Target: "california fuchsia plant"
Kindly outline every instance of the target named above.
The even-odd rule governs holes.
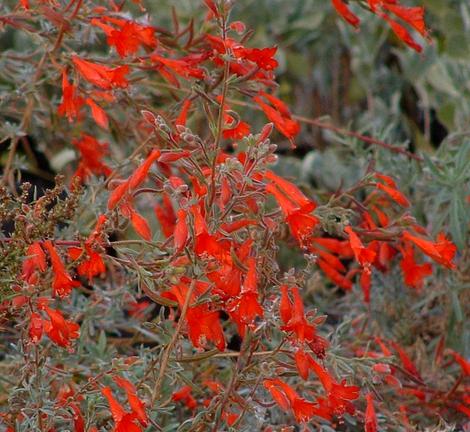
[[[402,188],[395,173],[386,171],[371,157],[352,182],[342,184],[333,192],[294,182],[279,171],[278,149],[295,149],[302,134],[302,124],[310,124],[400,157],[403,162],[427,167],[438,177],[450,162],[434,163],[429,157],[369,135],[340,128],[328,121],[295,116],[279,95],[275,74],[280,62],[276,46],[257,46],[251,41],[254,31],[237,19],[236,1],[209,0],[193,5],[194,16],[182,18],[176,1],[173,10],[157,1],[23,0],[3,2],[0,8],[0,29],[5,47],[0,58],[3,172],[0,194],[0,326],[0,418],[5,431],[270,431],[411,431],[446,423],[462,429],[470,414],[469,360],[445,340],[445,329],[432,323],[448,281],[468,283],[469,254],[464,234],[458,235],[418,222],[412,187]],[[406,5],[397,0],[331,1],[336,10],[352,26],[360,28],[360,20],[380,18],[402,42],[399,50],[421,52],[430,39],[422,7]],[[417,338],[419,325],[427,326],[429,349],[409,350],[411,335],[396,327],[413,317]],[[463,182],[469,178],[468,150],[452,172]],[[464,305],[465,293],[454,293],[451,301]]]

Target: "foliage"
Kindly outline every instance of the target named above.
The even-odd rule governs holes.
[[[228,0],[133,2],[25,0],[4,2],[0,8],[0,70],[2,181],[0,192],[0,335],[0,418],[7,431],[113,431],[298,430],[319,430],[359,431],[466,430],[470,414],[469,253],[470,142],[466,120],[469,114],[467,47],[470,9],[464,0],[428,3],[424,25],[424,8],[389,0],[343,1]]]

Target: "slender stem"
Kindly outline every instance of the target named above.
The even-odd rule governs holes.
[[[402,154],[421,163],[424,159],[420,156],[402,148],[378,139],[353,131],[352,131],[327,123],[315,118],[309,118],[294,114],[292,117],[302,123],[305,123],[323,129],[330,130],[341,135],[353,137],[369,144],[380,146],[392,152]],[[234,99],[229,99],[230,104],[234,105],[243,106],[260,111],[260,108],[254,104],[247,102]],[[170,88],[176,91],[186,92],[190,92],[190,90],[179,88],[177,88],[166,83],[158,83],[154,85],[166,88]]]
[[[398,147],[375,138],[363,135],[357,132],[341,128],[333,125],[329,123],[325,123],[317,119],[312,119],[296,115],[292,117],[299,121],[324,129],[330,130],[339,134],[355,138],[367,143],[377,145],[396,153],[402,154],[412,159],[422,162],[423,158],[400,147]]]
[[[225,109],[225,105],[228,89],[229,62],[225,60],[222,82],[222,91],[219,111],[218,116],[216,136],[214,144],[214,152],[211,170],[211,180],[208,207],[210,210],[215,199],[216,185],[216,169],[219,146],[222,138],[224,118]],[[222,37],[225,42],[226,39],[226,20],[224,16],[222,19]]]
[[[222,418],[225,407],[236,384],[240,369],[242,360],[245,353],[245,347],[242,347],[240,354],[237,358],[237,361],[234,367],[233,373],[229,383],[225,391],[222,399],[220,403],[220,413],[215,422],[212,432],[217,432],[219,429],[219,425]]]
[[[165,374],[169,361],[171,353],[176,343],[181,331],[184,324],[186,315],[188,310],[191,299],[195,287],[195,283],[193,280],[188,290],[181,312],[178,323],[170,341],[166,347],[162,357],[159,373],[157,378],[152,396],[151,402],[151,406],[153,406],[156,400],[160,390]]]

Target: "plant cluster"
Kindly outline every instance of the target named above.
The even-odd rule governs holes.
[[[12,48],[1,54],[3,145],[7,148],[0,192],[1,243],[0,317],[1,335],[0,418],[7,431],[160,431],[279,430],[408,431],[444,423],[468,428],[470,361],[446,342],[444,330],[432,318],[445,306],[447,289],[464,322],[466,292],[447,286],[450,277],[458,287],[468,282],[467,226],[452,225],[451,235],[420,223],[412,213],[413,205],[392,174],[380,169],[372,157],[354,181],[326,193],[296,184],[278,173],[278,141],[294,150],[302,122],[276,94],[277,46],[251,47],[252,32],[236,17],[235,1],[204,0],[193,18],[182,23],[174,7],[170,23],[154,23],[143,2],[23,0],[16,4],[1,6],[0,27]],[[425,166],[447,188],[468,181],[468,143],[442,163],[374,138],[325,124],[325,128]],[[404,6],[398,0],[368,0],[360,5],[386,22],[400,40],[418,52],[422,50],[411,31],[428,38],[423,7]],[[359,19],[344,0],[332,0],[332,5],[347,22],[358,27]],[[424,340],[439,342],[410,355],[411,329]],[[452,219],[466,212],[459,199],[450,198]],[[41,140],[48,164],[42,165],[35,140]],[[295,255],[293,267],[281,257],[287,250]],[[66,174],[51,179],[52,165]],[[20,52],[15,47],[18,41],[29,46]],[[48,180],[40,187],[34,184],[37,177]],[[445,170],[451,171],[455,183],[449,183]],[[252,118],[261,113],[262,125]]]

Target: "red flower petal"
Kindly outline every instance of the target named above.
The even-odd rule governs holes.
[[[146,219],[138,213],[136,211],[132,211],[131,214],[131,222],[133,226],[136,231],[144,240],[149,241],[150,241],[152,237],[152,233],[149,225]]]
[[[365,432],[377,432],[377,420],[374,407],[373,401],[373,397],[371,393],[366,394],[367,405],[365,413]]]
[[[347,5],[344,1],[345,0],[331,0],[333,5],[338,13],[344,18],[347,22],[355,27],[358,27],[360,23],[360,19],[354,14],[351,11]]]
[[[108,118],[106,112],[90,98],[86,98],[86,103],[90,106],[92,113],[92,115],[96,123],[102,128],[107,130],[109,126]]]
[[[186,219],[186,211],[180,208],[177,213],[177,219],[174,231],[174,238],[175,252],[178,253],[182,251],[186,244],[188,239],[189,233],[187,224]]]

